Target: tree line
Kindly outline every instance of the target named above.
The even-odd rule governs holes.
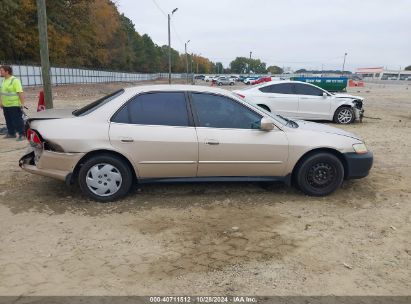
[[[123,14],[119,13],[115,3],[111,0],[54,0],[46,2],[48,22],[48,30],[50,61],[53,66],[59,66],[93,68],[122,71],[155,73],[168,71],[168,45],[156,45],[148,34],[139,34],[132,21]],[[40,63],[37,23],[37,13],[36,0],[0,0],[0,62]],[[224,68],[222,62],[213,62],[207,58],[196,54],[188,57],[189,69],[196,73],[265,73],[270,72],[274,74],[283,73],[280,67],[272,66],[267,68],[265,63],[258,59],[251,59],[243,57],[238,57],[230,63],[229,68]],[[186,56],[171,48],[171,57],[172,71],[176,73],[184,73],[186,69]]]

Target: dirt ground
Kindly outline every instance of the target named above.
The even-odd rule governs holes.
[[[365,88],[348,90],[366,98],[366,117],[364,122],[342,127],[363,137],[375,156],[374,168],[368,178],[346,182],[336,193],[324,198],[308,197],[281,184],[268,187],[257,184],[144,185],[119,203],[98,204],[83,197],[77,188],[68,188],[61,182],[23,172],[18,166],[18,159],[23,155],[26,144],[0,138],[0,295],[277,295],[410,295],[411,279],[411,89],[406,85],[367,84]],[[82,105],[125,84],[61,86],[54,88],[55,107],[70,107]],[[27,96],[30,112],[36,108],[38,88],[27,89]]]

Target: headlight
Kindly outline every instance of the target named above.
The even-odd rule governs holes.
[[[366,145],[363,143],[357,143],[359,144],[354,144],[353,147],[354,151],[358,154],[364,154],[368,152]]]

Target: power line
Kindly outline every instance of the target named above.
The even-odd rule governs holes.
[[[171,23],[171,25],[177,38],[181,44],[182,45],[184,45],[184,43],[179,34],[178,33],[178,32],[175,27],[173,23]]]
[[[159,5],[156,1],[157,0],[152,0],[152,1],[154,4],[160,11],[166,18],[167,16],[167,14],[165,12]]]

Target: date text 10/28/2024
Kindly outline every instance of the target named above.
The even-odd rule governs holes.
[[[150,297],[149,300],[150,303],[257,303],[257,297],[239,296],[193,296],[195,297],[187,296],[159,296],[157,297]]]

